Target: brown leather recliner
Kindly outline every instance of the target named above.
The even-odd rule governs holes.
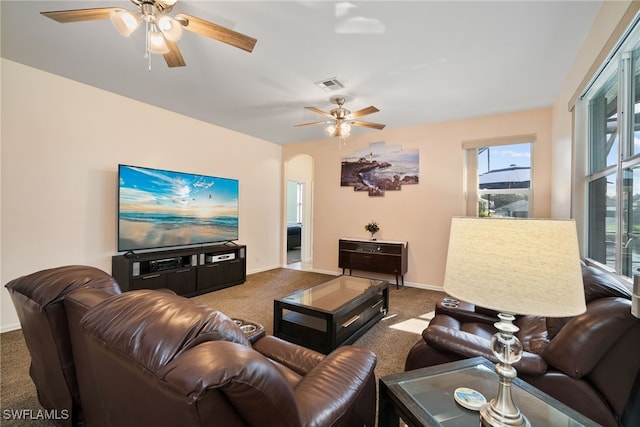
[[[327,356],[271,336],[257,335],[253,343],[232,320],[220,312],[169,292],[154,290],[143,290],[114,295],[95,289],[80,289],[64,294],[64,306],[68,324],[68,341],[72,350],[79,397],[87,426],[191,425],[222,426],[374,426],[376,386],[374,374],[376,359],[372,352],[355,346],[343,346]],[[19,292],[21,287],[12,282],[12,292]],[[22,298],[17,304],[32,304],[28,299]]]
[[[87,266],[68,266],[44,270],[12,280],[6,285],[18,315],[26,345],[31,356],[30,375],[36,387],[39,401],[46,410],[57,411],[58,423],[65,426],[78,425],[82,423],[79,394],[67,322],[67,318],[63,303],[65,296],[76,289],[97,289],[103,297],[119,294],[121,289],[112,277],[99,269]]]
[[[583,277],[587,310],[584,314],[570,318],[556,319],[532,316],[518,316],[514,322],[520,329],[517,335],[525,350],[522,358],[515,366],[520,378],[604,426],[638,425],[630,414],[637,414],[638,392],[640,373],[640,320],[631,315],[630,291],[614,278],[594,268],[583,265]],[[491,311],[462,302],[456,307],[449,307],[441,302],[436,306],[436,315],[422,334],[423,339],[416,343],[407,356],[405,371],[481,355],[497,363],[488,343],[496,330],[493,324],[498,320]]]

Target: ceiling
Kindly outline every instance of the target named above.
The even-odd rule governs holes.
[[[327,111],[336,106],[329,101],[338,95],[346,98],[345,107],[355,111],[373,104],[381,111],[361,119],[386,124],[389,129],[551,106],[600,7],[602,1],[392,1],[205,1],[179,0],[171,14],[186,13],[232,29],[258,39],[252,54],[187,31],[178,43],[187,67],[167,68],[162,56],[152,55],[150,72],[144,54],[144,34],[140,29],[128,38],[122,37],[108,20],[60,24],[39,14],[44,11],[115,6],[133,10],[131,1],[0,1],[1,57],[210,123],[279,144],[326,139],[321,126],[293,127],[297,124],[322,120],[322,116],[303,108],[310,105]],[[345,87],[329,92],[314,83],[335,78]],[[354,128],[353,134],[381,131],[365,128]]]

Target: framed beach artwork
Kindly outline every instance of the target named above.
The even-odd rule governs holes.
[[[403,185],[419,184],[419,149],[405,149],[400,145],[388,145],[384,142],[370,143],[368,148],[356,150],[352,156],[342,157],[341,178],[341,186],[352,186],[355,191],[366,191],[371,196],[384,196],[386,191],[400,191]]]

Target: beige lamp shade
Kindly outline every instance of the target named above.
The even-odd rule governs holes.
[[[586,310],[575,220],[541,219],[494,219],[465,217],[452,219],[449,245],[443,289],[450,295],[461,300],[501,312],[516,314],[526,314],[550,317],[562,317],[578,315]]]

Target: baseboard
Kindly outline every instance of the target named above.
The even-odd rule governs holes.
[[[254,269],[247,271],[247,275],[255,274],[258,273],[262,272],[279,268],[282,268],[278,266],[268,266],[262,268]]]
[[[21,329],[21,325],[18,323],[14,323],[9,325],[4,325],[1,327],[0,328],[0,333],[8,332],[16,330]]]
[[[317,273],[330,275],[337,276],[341,275],[341,273],[334,271],[320,269],[312,268],[304,271],[309,271]]]
[[[417,288],[432,291],[441,292],[444,294],[443,288],[441,286],[425,284],[413,282],[404,281],[404,286]],[[379,279],[388,280],[390,285],[395,286],[395,280],[387,275],[357,271],[353,276],[362,277],[370,277],[374,279]],[[300,271],[306,271],[337,276],[342,274],[342,268],[335,271],[326,270],[313,268],[305,268]],[[282,268],[290,268],[286,265],[283,265]]]
[[[405,281],[405,286],[423,289],[433,291],[445,293],[442,287],[440,286],[425,284],[410,282]]]

